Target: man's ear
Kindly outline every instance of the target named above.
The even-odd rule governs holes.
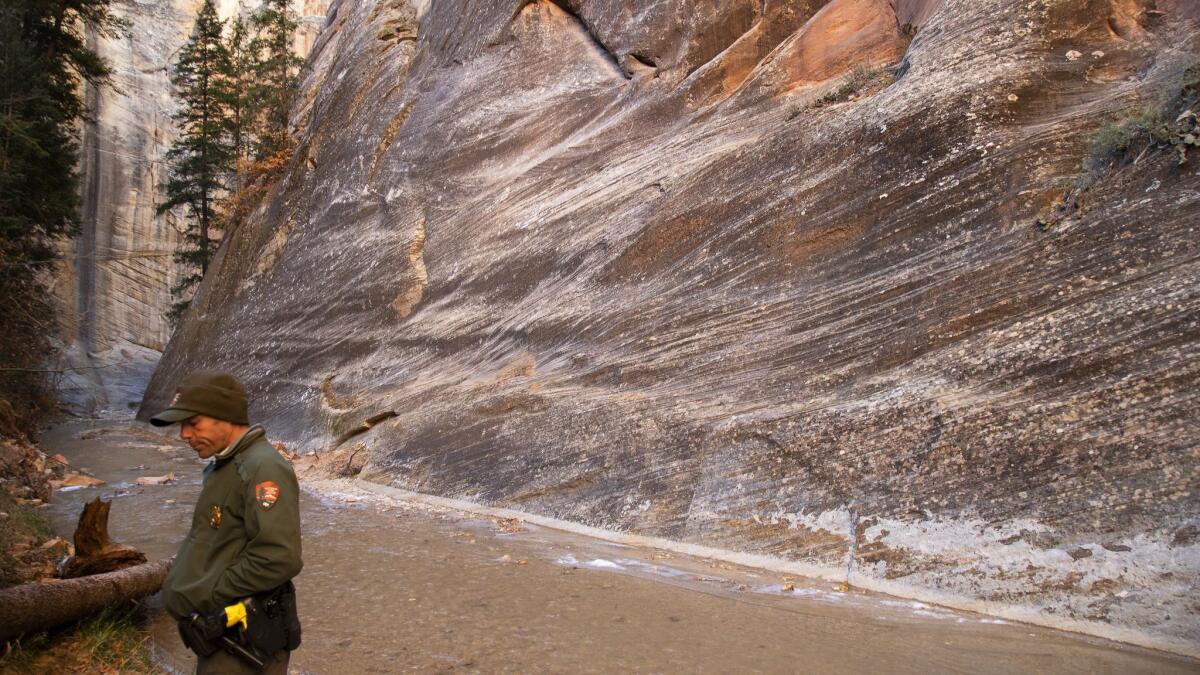
[[[239,425],[233,423],[229,423],[228,434],[226,445],[226,447],[231,445],[240,437],[241,433],[239,429]]]

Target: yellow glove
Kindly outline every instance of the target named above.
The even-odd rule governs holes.
[[[225,608],[226,622],[226,627],[232,627],[240,623],[243,630],[248,629],[247,612],[244,602],[239,602]]]

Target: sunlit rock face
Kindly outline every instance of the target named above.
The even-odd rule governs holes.
[[[999,0],[776,2],[343,2],[335,4],[312,53],[303,102],[294,112],[301,139],[291,168],[249,224],[234,234],[154,376],[143,415],[166,403],[181,375],[200,366],[231,369],[250,386],[253,413],[276,437],[308,450],[354,449],[370,454],[361,478],[611,528],[788,559],[852,584],[972,606],[1185,651],[1197,652],[1198,375],[1200,182],[1194,156],[1182,166],[1166,151],[1098,181],[1071,206],[1059,206],[1095,134],[1109,120],[1158,99],[1198,57],[1187,1],[1173,14],[1133,0]]]
[[[64,374],[59,383],[59,395],[71,411],[87,414],[132,414],[171,334],[164,315],[173,301],[170,291],[180,276],[172,257],[185,227],[183,209],[158,215],[155,208],[164,198],[160,190],[169,175],[164,156],[177,134],[171,117],[177,105],[170,82],[169,66],[190,34],[201,1],[189,0],[158,2],[123,0],[113,3],[114,12],[128,20],[128,34],[118,39],[92,35],[89,43],[114,69],[111,87],[87,88],[87,98],[94,121],[84,126],[81,136],[82,227],[80,237],[62,247],[63,261],[52,282],[59,301]],[[296,39],[296,49],[305,54],[323,23],[328,0],[308,0],[293,4],[302,20]],[[224,17],[251,12],[258,3],[226,1],[218,4]]]

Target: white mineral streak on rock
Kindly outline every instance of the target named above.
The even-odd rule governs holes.
[[[800,513],[782,513],[771,516],[771,523],[786,522],[790,528],[803,527],[813,531],[821,531],[830,534],[848,538],[852,532],[853,518],[850,512],[845,509],[836,509],[822,512],[816,515]]]
[[[1052,531],[1037,521],[1017,520],[994,526],[980,519],[938,519],[914,521],[880,519],[863,533],[864,542],[881,542],[891,549],[912,554],[914,558],[943,560],[944,569],[918,572],[905,578],[907,583],[935,584],[946,592],[1003,601],[1013,590],[1012,578],[1020,578],[1023,585],[1044,589],[1046,595],[1037,603],[1040,608],[1084,614],[1104,597],[1114,624],[1137,625],[1161,621],[1166,615],[1189,613],[1188,599],[1194,596],[1193,580],[1200,576],[1200,544],[1180,546],[1164,538],[1140,535],[1125,541],[1040,542],[1038,535]],[[1158,600],[1153,606],[1118,601],[1152,587]],[[887,577],[887,561],[861,565],[855,573],[876,577]]]

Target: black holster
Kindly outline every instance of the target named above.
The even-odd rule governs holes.
[[[225,631],[225,617],[223,612],[215,614],[204,615],[193,612],[190,616],[180,619],[177,624],[181,638],[185,645],[199,656],[207,657],[217,652],[221,647],[221,638]]]
[[[279,587],[270,591],[256,595],[244,601],[247,608],[247,628],[238,630],[240,641],[251,647],[261,655],[268,657],[281,650],[293,651],[301,645],[301,629],[298,614],[294,584],[289,580]]]
[[[206,615],[195,613],[178,621],[179,632],[185,644],[200,657],[208,657],[222,648],[258,667],[280,650],[294,651],[301,643],[301,632],[294,585],[290,580],[278,587],[243,600],[247,611],[246,627],[225,628],[226,616],[223,610]]]

